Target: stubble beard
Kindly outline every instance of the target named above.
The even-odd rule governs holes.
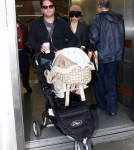
[[[54,17],[54,13],[52,14],[44,14],[45,19],[46,18],[50,18]]]

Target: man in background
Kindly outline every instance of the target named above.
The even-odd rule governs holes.
[[[98,63],[99,61],[98,68],[98,76],[95,82],[94,87],[95,97],[99,108],[105,110],[108,114],[112,115],[116,115],[118,110],[117,103],[117,95],[116,82],[116,78],[119,61],[123,60],[122,59],[123,52],[124,48],[124,37],[125,33],[124,28],[124,23],[122,15],[111,11],[109,10],[109,6],[110,4],[108,0],[100,0],[97,5],[97,7],[98,13],[90,23],[90,33],[89,31],[90,49],[93,50],[97,50],[98,54]]]
[[[28,33],[25,26],[21,23],[19,22],[21,21],[17,21],[17,29],[18,45],[18,49],[19,61],[19,65],[21,76],[23,87],[26,89],[27,93],[32,93],[32,90],[29,84],[29,71],[30,67],[29,62],[28,51],[28,47],[26,45],[27,41]]]

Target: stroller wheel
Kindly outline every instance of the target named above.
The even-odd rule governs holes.
[[[38,121],[36,120],[34,121],[33,122],[33,131],[36,137],[39,137],[41,134],[41,129]]]
[[[92,147],[89,139],[85,138],[84,140],[83,138],[83,145],[85,149],[86,150],[92,150]]]
[[[47,127],[47,125],[49,121],[48,116],[46,115],[49,115],[45,113],[47,112],[43,112],[42,115],[43,125],[42,123],[43,128]]]
[[[42,123],[43,128],[46,128],[48,124],[49,121],[47,117],[44,117],[43,120],[43,125]]]
[[[82,141],[75,141],[75,150],[84,150],[84,147]],[[86,150],[86,149],[85,148],[85,150]]]
[[[75,150],[92,150],[91,144],[88,142],[87,144],[83,144],[83,142],[81,141],[75,141]]]
[[[91,144],[89,142],[88,145],[85,146],[86,149],[84,150],[92,150]]]

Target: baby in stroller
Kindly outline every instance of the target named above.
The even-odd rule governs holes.
[[[64,49],[57,54],[53,62],[49,61],[44,65],[40,65],[38,62],[38,59],[36,59],[38,67],[38,76],[41,87],[45,95],[45,99],[47,99],[47,106],[45,111],[42,115],[43,120],[43,124],[40,126],[37,121],[33,121],[33,129],[36,136],[40,136],[40,130],[47,127],[47,123],[49,119],[54,125],[62,134],[67,136],[75,140],[75,150],[91,150],[91,146],[88,140],[92,135],[94,131],[95,127],[93,117],[91,113],[84,94],[84,89],[88,87],[87,85],[91,80],[91,70],[95,69],[93,64],[85,53],[81,49],[72,47],[73,48],[68,48]]]

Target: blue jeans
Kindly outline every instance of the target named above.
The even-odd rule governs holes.
[[[105,63],[100,63],[99,66],[98,72],[98,76],[95,82],[94,87],[95,96],[98,106],[99,107],[106,110],[108,113],[113,112],[117,112],[117,95],[116,78],[118,65],[118,61],[113,61],[115,62]]]

